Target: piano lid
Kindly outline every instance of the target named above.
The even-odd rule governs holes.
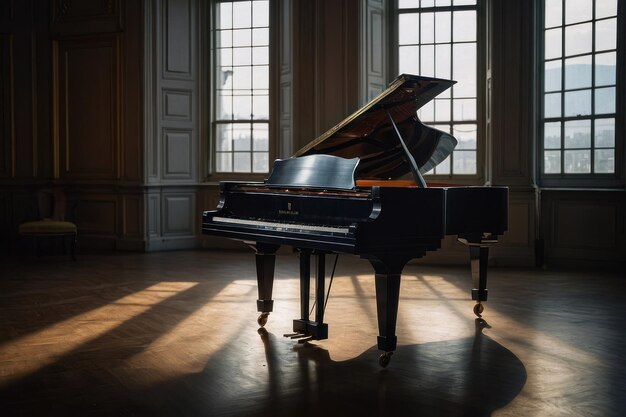
[[[327,154],[347,158],[359,157],[361,161],[357,168],[356,177],[360,179],[394,179],[410,173],[410,166],[389,118],[390,113],[420,171],[425,173],[444,160],[452,151],[457,143],[456,139],[448,134],[424,125],[418,119],[416,111],[455,83],[455,81],[402,74],[393,81],[386,90],[360,109],[295,153],[296,157],[317,154]]]

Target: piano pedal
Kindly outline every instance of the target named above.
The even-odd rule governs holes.
[[[298,343],[300,344],[304,344],[310,342],[308,341],[314,340],[313,336],[311,335],[307,335],[306,337],[298,339]]]
[[[291,338],[294,336],[296,336],[300,334],[301,333],[287,333],[282,335],[284,336],[282,337]]]
[[[310,336],[309,334],[299,333],[296,334],[289,337],[292,339],[300,339],[305,338]]]

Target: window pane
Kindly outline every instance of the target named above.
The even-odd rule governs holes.
[[[219,151],[232,151],[232,124],[218,124],[216,134],[216,149]]]
[[[569,24],[582,21],[587,21],[592,19],[592,8],[593,2],[590,0],[565,0],[565,20],[566,24]]]
[[[544,149],[561,149],[561,122],[549,122],[544,124]]]
[[[263,64],[268,65],[269,63],[269,47],[255,47],[253,48],[252,49],[252,64],[257,65],[261,65]]]
[[[567,56],[592,52],[592,23],[585,23],[572,26],[565,27],[565,55]]]
[[[236,48],[232,49],[232,55],[233,65],[250,65],[252,62],[252,48],[246,47],[242,48]]]
[[[595,59],[595,83],[597,86],[602,85],[614,85],[616,82],[616,52],[611,52],[609,53],[596,54]]]
[[[232,153],[226,153],[216,152],[216,172],[232,172]]]
[[[476,106],[476,99],[454,99],[453,102],[453,110],[454,120],[458,121],[471,120],[477,120]]]
[[[545,50],[545,59],[549,59],[558,58],[562,56],[562,28],[555,28],[557,29],[545,30],[545,44],[544,46]]]
[[[561,116],[561,93],[553,93],[551,94],[546,94],[544,101],[544,115],[546,118],[557,117]]]
[[[247,120],[251,118],[252,112],[252,97],[249,95],[234,95],[233,98],[233,118],[237,120]]]
[[[258,173],[269,172],[269,157],[267,153],[263,152],[253,152],[253,172]]]
[[[252,99],[253,110],[252,111],[252,119],[260,119],[265,120],[269,119],[269,96],[265,95],[255,96]]]
[[[253,11],[252,9],[253,25],[255,27],[269,27],[269,1],[261,1],[257,0],[252,3]]]
[[[570,58],[565,60],[565,89],[569,89],[586,88],[591,87],[592,69],[592,55],[580,56],[582,57]]]
[[[434,46],[430,45],[425,46],[420,46],[420,65],[421,63],[420,71],[420,75],[425,76],[429,76],[434,77],[434,61],[435,63],[434,54]]]
[[[399,46],[399,74],[419,74],[419,46]]]
[[[617,14],[617,0],[595,0],[596,8],[596,19],[613,16]]]
[[[269,126],[265,123],[255,123],[253,126],[253,151],[269,151],[269,136],[268,132]]]
[[[419,6],[419,0],[399,0],[398,5],[398,6],[400,9],[405,8],[418,8]]]
[[[435,5],[438,6],[449,6],[451,4],[451,0],[435,0]]]
[[[434,41],[434,33],[435,29],[434,22],[434,13],[422,13],[420,19],[421,26],[420,28],[421,32],[421,37],[419,40],[420,44],[433,43]]]
[[[232,97],[232,93],[228,90],[229,91],[218,90],[217,95],[217,117],[220,119],[225,120],[223,119],[229,120],[233,118]]]
[[[435,54],[436,58],[435,69],[435,73],[436,77],[441,78],[447,79],[451,78],[451,47],[448,43],[443,45],[436,45]]]
[[[454,29],[453,38],[455,42],[466,41],[476,41],[476,12],[472,10],[473,11],[464,11],[454,12]]]
[[[232,31],[233,40],[232,41],[232,45],[236,47],[241,46],[250,46],[252,43],[252,31],[249,29],[240,29]]]
[[[455,97],[475,97],[477,89],[476,86],[477,77],[476,72],[476,43],[472,43],[468,44],[453,44],[453,76],[457,83],[453,88]]]
[[[562,0],[545,0],[545,27],[551,27],[558,26],[562,24]]]
[[[453,129],[453,136],[458,140],[458,144],[455,150],[473,150],[477,149],[477,143],[476,139],[477,127],[475,124],[464,124],[462,125],[455,125]],[[456,152],[454,157],[456,160]]]
[[[233,154],[234,163],[233,172],[251,172],[251,154],[247,152],[237,152]]]
[[[269,29],[265,28],[261,28],[257,29],[253,29],[251,33],[252,33],[252,45],[255,46],[268,46],[269,44]]]
[[[591,90],[581,90],[579,91],[565,92],[564,102],[565,102],[564,116],[568,117],[569,116],[587,115],[591,114]]]
[[[590,150],[565,150],[564,153],[564,169],[565,173],[591,173]]]
[[[595,47],[597,51],[612,49],[616,49],[617,27],[617,19],[609,19],[596,22],[596,34]]]
[[[269,89],[269,66],[254,66],[253,69],[253,85],[254,89]]]
[[[409,44],[415,44],[419,43],[419,14],[413,13],[408,14],[401,14],[399,17],[399,28],[398,26],[399,43],[400,45]]]
[[[233,11],[233,28],[246,28],[251,26],[252,22],[251,18],[252,16],[251,1],[238,1],[232,3]]]
[[[591,145],[591,120],[576,120],[564,122],[564,148],[589,148]]]
[[[237,123],[232,125],[233,150],[238,151],[247,151],[251,150],[251,125],[246,123]]]
[[[453,158],[453,170],[454,174],[476,174],[476,151],[455,151]]]
[[[544,173],[551,174],[557,173],[555,174],[561,173],[561,151],[544,151]]]
[[[441,122],[443,121],[447,121],[451,120],[451,116],[450,101],[449,99],[435,99],[435,121]]]
[[[452,27],[451,26],[451,12],[440,12],[435,14],[435,42],[438,43],[450,42],[451,40]],[[455,30],[457,26],[455,23]],[[456,12],[455,17],[456,19]]]
[[[222,30],[216,32],[216,45],[219,47],[231,47],[232,45],[232,30]]]
[[[553,61],[548,61],[545,63],[544,76],[544,85],[545,91],[553,91],[562,89],[561,82],[562,60],[555,60]]]
[[[615,153],[613,149],[596,149],[594,152],[594,172],[599,173],[615,173],[615,160],[614,153]]]
[[[455,6],[460,5],[474,5],[476,4],[476,0],[453,0],[453,3]]]
[[[615,147],[615,119],[612,118],[608,119],[595,119],[595,135],[594,140],[596,148],[605,147]]]
[[[238,90],[250,90],[252,87],[251,81],[252,71],[251,67],[247,66],[248,67],[233,67],[233,89]]]
[[[615,112],[616,99],[615,94],[615,90],[614,86],[609,88],[603,88],[595,90],[595,114],[606,114]]]
[[[217,6],[218,9],[216,14],[218,19],[217,27],[224,29],[232,28],[232,3],[218,3]]]

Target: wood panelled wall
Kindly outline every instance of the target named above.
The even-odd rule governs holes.
[[[89,1],[73,2],[61,0],[2,1],[1,11],[0,50],[2,61],[0,88],[2,93],[0,153],[0,194],[3,246],[17,247],[16,228],[21,221],[35,216],[33,193],[38,189],[54,184],[63,186],[68,193],[70,217],[78,223],[81,246],[143,249],[142,124],[141,80],[142,76],[142,0]]]

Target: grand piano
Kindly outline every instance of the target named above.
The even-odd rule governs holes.
[[[283,244],[296,248],[300,258],[300,318],[293,321],[293,333],[286,335],[303,342],[328,338],[328,325],[324,323],[326,263],[326,255],[344,253],[357,255],[369,261],[374,269],[379,334],[380,366],[387,366],[397,344],[395,332],[402,270],[408,261],[438,249],[445,235],[454,235],[469,248],[472,279],[471,298],[476,301],[473,312],[480,317],[487,297],[487,267],[489,247],[506,231],[508,219],[508,191],[506,187],[428,186],[422,175],[447,158],[458,142],[451,135],[426,126],[419,121],[416,110],[453,85],[454,81],[403,74],[396,78],[379,96],[285,160],[275,160],[270,176],[263,182],[243,182],[225,181],[220,183],[220,200],[217,209],[203,212],[202,233],[243,241],[255,250],[258,287],[258,324],[263,327],[273,309],[272,293],[276,250]],[[315,294],[315,317],[310,319],[311,256],[313,257]]]

